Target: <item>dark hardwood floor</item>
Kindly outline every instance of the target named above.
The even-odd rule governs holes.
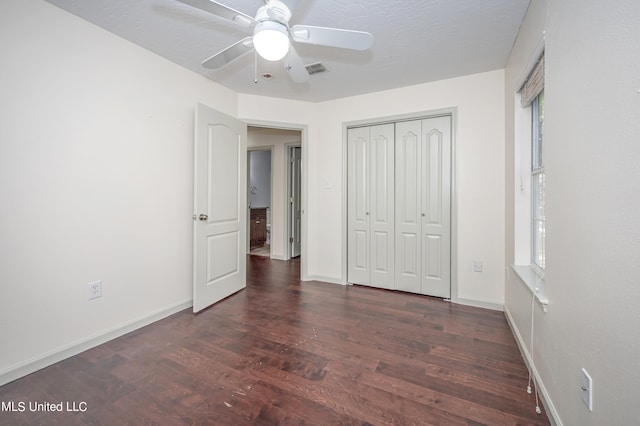
[[[534,397],[526,393],[527,371],[503,313],[452,304],[438,299],[356,286],[346,286],[299,281],[299,262],[274,261],[266,257],[248,256],[248,288],[197,314],[184,311],[1,387],[0,402],[25,403],[25,412],[0,412],[0,424],[71,424],[140,425],[207,424],[254,425],[326,424],[427,425],[485,424],[490,425],[549,424],[546,414],[536,415]],[[30,403],[71,404],[85,412],[30,412]]]

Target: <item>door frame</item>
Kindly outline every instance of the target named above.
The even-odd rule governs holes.
[[[366,119],[346,122],[342,122],[342,176],[342,203],[343,207],[342,218],[342,253],[343,251],[341,270],[343,283],[348,285],[348,266],[347,262],[348,244],[347,240],[348,218],[347,214],[348,198],[347,178],[348,174],[348,129],[353,127],[372,126],[403,121],[419,120],[443,116],[451,116],[451,226],[450,235],[451,241],[450,252],[451,301],[458,303],[458,280],[457,271],[458,261],[457,257],[458,249],[458,210],[457,175],[457,107],[440,109]]]
[[[271,172],[270,173],[270,184],[271,192],[270,203],[271,215],[273,212],[271,206],[273,202],[273,192],[274,180],[273,176],[274,164],[274,148],[273,144],[268,146],[259,146],[251,147],[247,146],[247,186],[246,190],[247,192],[247,213],[246,228],[247,226],[246,235],[246,253],[250,254],[250,227],[251,223],[250,216],[250,176],[250,153],[253,151],[270,151]]]
[[[305,124],[247,119],[240,117],[239,119],[247,124],[247,126],[286,130],[299,131],[301,136],[299,144],[301,148],[302,165],[301,188],[302,213],[301,234],[300,277],[301,281],[308,281],[308,258],[307,254],[308,246],[308,193],[309,189],[308,182],[308,126]],[[286,260],[291,259],[288,256]],[[286,254],[291,252],[285,251]]]
[[[285,200],[286,212],[286,233],[285,240],[287,248],[285,252],[286,259],[291,259],[293,256],[291,243],[289,242],[292,237],[293,218],[291,212],[291,206],[289,200],[292,190],[292,173],[290,161],[291,149],[298,147],[302,149],[300,143],[290,143],[284,145],[285,153],[286,174],[287,188]],[[300,184],[302,184],[302,177],[300,177]],[[301,199],[303,191],[301,186]],[[303,256],[301,252],[299,256]]]

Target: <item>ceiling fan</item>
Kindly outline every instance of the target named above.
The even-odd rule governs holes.
[[[302,83],[308,80],[309,75],[301,58],[290,43],[292,42],[356,50],[367,50],[373,45],[373,36],[368,32],[322,27],[299,25],[289,26],[289,21],[292,15],[291,11],[295,6],[298,0],[264,0],[265,4],[258,9],[256,16],[252,17],[213,0],[177,0],[183,3],[219,16],[252,30],[253,34],[235,43],[221,51],[206,59],[201,63],[205,68],[216,69],[222,67],[253,49],[263,58],[269,61],[277,61],[287,57],[285,68],[295,82]]]

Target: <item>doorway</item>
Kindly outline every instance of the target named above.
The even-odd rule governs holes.
[[[249,189],[248,193],[249,241],[249,254],[254,255],[271,257],[271,203],[272,199],[271,195],[272,177],[272,149],[269,147],[265,148],[248,150],[248,185]]]
[[[247,131],[248,151],[255,154],[248,153],[247,157],[248,165],[248,172],[247,198],[251,205],[248,209],[248,217],[262,213],[265,221],[265,233],[268,225],[269,251],[268,255],[271,259],[282,260],[299,259],[304,256],[304,231],[305,227],[304,208],[305,203],[304,182],[304,128],[289,127],[285,128],[275,128],[268,125],[249,125]],[[257,155],[261,151],[269,151],[271,163],[271,183],[269,208],[263,212],[251,211],[260,208],[265,208],[264,203],[257,205],[255,199],[262,191],[257,183],[251,184],[251,155]],[[296,198],[297,220],[292,220],[291,203],[291,194],[292,182],[294,191],[298,194]],[[297,174],[292,176],[290,153],[297,155]],[[247,220],[247,233],[251,234],[251,227],[261,227],[255,220]],[[251,248],[251,240],[247,237],[247,252],[253,254],[256,250],[255,243]],[[301,260],[301,279],[305,276],[304,260]],[[292,248],[292,237],[296,246]]]

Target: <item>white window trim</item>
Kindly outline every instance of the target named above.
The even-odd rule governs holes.
[[[534,183],[539,174],[545,175],[544,158],[544,152],[541,153],[541,164],[535,169],[533,151],[534,147],[537,147],[537,139],[539,135],[539,131],[533,132],[534,128],[534,124],[538,118],[534,116],[536,111],[533,104],[538,101],[540,94],[538,94],[534,99],[529,110],[531,111],[530,120],[532,130],[530,136],[531,144],[530,142],[531,158],[530,164],[531,182],[530,192],[531,204],[531,216],[530,220],[531,232],[531,236],[530,263],[532,268],[539,274],[544,276],[544,267],[540,265],[536,262],[536,257],[537,255],[535,241],[536,243],[536,228],[538,224],[535,217],[536,215],[534,211],[535,204],[534,200],[537,196],[534,192]],[[546,249],[543,242],[543,254],[546,259]],[[542,220],[545,224],[545,230],[546,228],[546,220]],[[544,149],[544,141],[541,148]],[[536,125],[534,129],[538,129]]]
[[[514,196],[515,204],[515,243],[514,264],[519,265],[529,265],[531,260],[532,241],[531,222],[532,213],[531,184],[531,145],[530,141],[531,135],[531,107],[520,108],[520,93],[515,93],[515,134],[516,138],[515,155],[515,180],[514,184],[515,192]]]
[[[548,299],[544,293],[544,285],[545,283],[544,276],[537,271],[530,265],[511,265],[511,268],[519,279],[524,283],[535,296],[536,300],[543,310],[545,312],[547,312],[549,303]]]

